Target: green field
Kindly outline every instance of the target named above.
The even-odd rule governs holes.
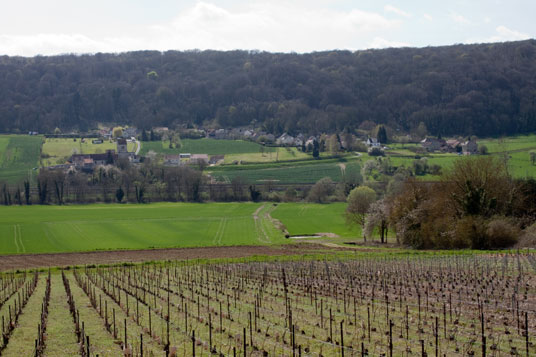
[[[0,207],[0,254],[83,251],[122,249],[143,249],[147,248],[266,244],[285,242],[282,232],[275,229],[264,210],[272,210],[269,204],[240,203],[180,204],[161,203],[148,205],[97,205],[75,206],[44,206]]]
[[[28,178],[31,179],[37,173],[32,169],[39,166],[39,159],[43,137],[39,136],[13,135],[0,135],[0,182],[14,183],[18,183]]]
[[[170,149],[168,142],[163,141],[147,142],[142,142],[142,146],[140,154],[145,155],[151,151],[157,154],[171,154],[186,153],[197,154],[220,155],[225,155],[224,164],[231,164],[235,162],[250,163],[264,163],[280,161],[301,160],[311,159],[311,155],[303,152],[297,148],[293,147],[266,147],[254,142],[239,140],[190,139],[183,139],[181,147]]]
[[[116,142],[105,141],[101,144],[92,144],[92,139],[85,138],[83,144],[79,138],[74,139],[54,138],[47,138],[43,146],[43,153],[42,166],[47,166],[60,164],[64,164],[71,155],[76,154],[87,154],[104,153],[108,150],[116,150],[117,146]],[[137,144],[133,142],[128,142],[128,151],[135,152]]]
[[[146,249],[151,248],[281,244],[289,242],[278,228],[272,218],[280,221],[288,230],[291,235],[323,233],[333,233],[341,237],[360,237],[360,230],[346,226],[343,216],[346,203],[318,204],[285,203],[277,205],[270,203],[157,203],[148,205],[123,205],[27,206],[0,206],[0,254],[59,252],[128,249]]]
[[[287,165],[279,167],[273,166],[267,167],[241,168],[213,171],[211,175],[221,182],[230,182],[236,177],[240,177],[250,183],[265,183],[269,181],[281,184],[315,183],[322,178],[329,177],[335,182],[339,182],[343,180],[344,176],[355,176],[359,175],[360,169],[360,164],[356,162],[342,162],[332,161],[325,163],[322,161],[309,161],[298,165]]]
[[[521,136],[498,138],[496,139],[487,139],[479,140],[478,143],[481,144],[486,145],[490,153],[504,152],[519,151],[525,151],[536,150],[536,135],[521,135]]]
[[[272,217],[281,221],[285,226],[291,235],[311,235],[319,233],[333,233],[344,238],[352,238],[361,237],[361,229],[357,227],[350,228],[346,223],[343,215],[346,208],[346,203],[340,203],[324,204],[286,203],[279,204],[275,210],[271,213]]]

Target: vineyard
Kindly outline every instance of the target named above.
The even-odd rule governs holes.
[[[348,258],[329,260],[197,264],[191,261],[182,261],[136,265],[73,268],[55,272],[2,273],[0,283],[0,313],[2,317],[2,339],[0,343],[0,356],[210,356],[474,356],[534,356],[536,352],[536,254],[519,252],[499,255],[469,255],[465,256]]]

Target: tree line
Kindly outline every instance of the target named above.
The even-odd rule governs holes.
[[[144,51],[114,54],[39,56],[29,58],[0,56],[0,132],[53,132],[55,128],[85,132],[101,123],[114,123],[148,129],[155,126],[175,127],[179,125],[217,127],[256,126],[276,135],[285,132],[314,134],[350,131],[373,124],[385,124],[392,130],[410,131],[425,127],[431,135],[469,135],[490,136],[531,132],[536,129],[536,40],[516,42],[420,48],[407,48],[355,51],[331,51],[302,54],[241,51],[220,52],[216,51]]]
[[[389,229],[394,231],[398,243],[416,248],[427,249],[437,248],[444,249],[464,248],[481,249],[504,248],[512,246],[521,238],[523,244],[534,247],[536,243],[536,179],[513,179],[508,172],[506,161],[496,156],[474,156],[461,158],[453,163],[453,168],[445,171],[438,182],[422,182],[411,176],[393,178],[385,191],[374,189],[373,185],[364,185],[354,188],[347,197],[348,204],[345,214],[348,224],[361,226],[365,242],[376,231],[383,243]]]

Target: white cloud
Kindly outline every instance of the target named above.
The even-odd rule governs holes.
[[[375,37],[371,43],[369,44],[369,48],[373,48],[380,49],[384,48],[405,47],[409,47],[413,46],[410,43],[394,41],[390,41],[380,37]]]
[[[173,21],[140,28],[139,35],[126,35],[113,38],[94,38],[81,34],[42,34],[22,36],[0,35],[0,51],[4,54],[29,56],[39,54],[114,52],[145,49],[167,50],[172,49],[213,49],[220,50],[243,49],[256,49],[287,52],[291,51],[302,52],[330,49],[358,49],[367,47],[371,39],[380,36],[398,25],[400,21],[390,20],[379,14],[355,9],[341,11],[315,6],[305,8],[286,2],[263,2],[259,1],[239,10],[231,10],[206,2],[198,2],[178,15]]]
[[[411,17],[411,14],[404,11],[389,4],[384,6],[384,10],[387,12],[391,12],[396,14],[400,16],[407,17]]]
[[[523,33],[513,30],[510,29],[505,26],[501,25],[496,28],[496,35],[493,36],[489,38],[490,43],[491,42],[497,42],[512,41],[528,39],[530,38],[530,34]]]
[[[462,15],[454,12],[451,12],[450,17],[453,21],[459,24],[468,25],[472,24],[472,22]]]
[[[24,35],[20,36],[6,35],[0,35],[0,47],[3,53],[10,55],[18,55],[29,56],[41,54],[44,55],[52,54],[90,52],[108,51],[113,49],[108,44],[100,41],[96,41],[86,36],[79,34],[38,34],[36,35]]]
[[[503,25],[502,25],[495,28],[495,34],[489,37],[485,38],[470,38],[465,41],[465,43],[483,43],[498,42],[515,41],[524,40],[532,37],[528,34],[520,32],[510,29]]]
[[[430,15],[425,13],[423,16],[424,18],[425,19],[429,21],[433,21],[433,17]]]

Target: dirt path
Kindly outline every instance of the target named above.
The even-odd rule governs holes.
[[[341,176],[343,177],[345,176],[346,166],[344,163],[339,163],[338,165],[340,168],[341,172]]]
[[[290,255],[301,254],[317,250],[326,250],[326,247],[319,244],[305,243],[298,243],[281,246],[244,246],[222,247],[185,248],[142,250],[103,251],[76,253],[25,254],[0,256],[0,271],[44,267],[59,267],[89,264],[107,264],[127,262],[139,262],[155,260],[173,260],[247,257],[257,255]]]

